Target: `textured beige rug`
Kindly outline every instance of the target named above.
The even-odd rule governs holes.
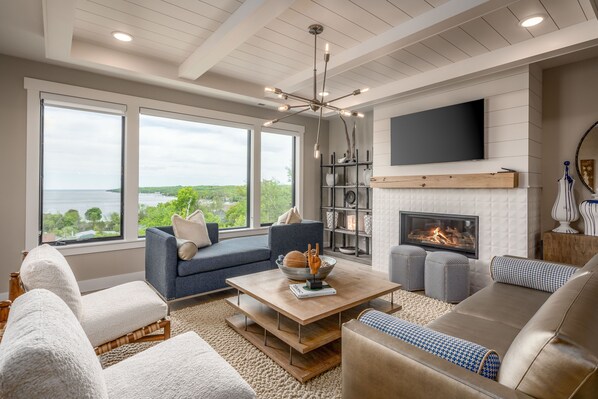
[[[225,318],[234,314],[233,309],[225,303],[223,299],[218,299],[191,306],[172,312],[171,317],[174,335],[189,331],[195,331],[238,371],[243,378],[253,387],[259,398],[341,398],[341,367],[337,367],[309,381],[305,384],[300,383],[255,347],[227,326]],[[403,305],[403,309],[394,315],[417,324],[425,324],[451,310],[453,306],[424,296],[400,290],[394,295],[395,302]],[[102,364],[106,367],[147,348],[150,344],[135,344],[122,347],[101,356]]]

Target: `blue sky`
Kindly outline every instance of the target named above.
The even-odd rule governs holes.
[[[140,122],[140,186],[197,185],[232,185],[247,184],[247,130],[143,115]],[[117,116],[46,106],[44,110],[44,189],[107,189],[120,187],[120,146],[121,118]],[[283,183],[287,181],[285,166],[291,167],[291,137],[264,133],[262,137],[262,178],[276,178]]]

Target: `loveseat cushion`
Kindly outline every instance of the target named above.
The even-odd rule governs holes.
[[[166,317],[168,309],[166,303],[143,281],[135,281],[94,292],[83,296],[82,301],[84,305],[81,320],[81,324],[93,347],[106,343]]]
[[[478,344],[484,347],[491,348],[498,354],[502,359],[520,330],[512,326],[497,321],[489,320],[485,318],[466,314],[463,314],[452,311],[438,318],[426,325],[427,328],[455,337]]]
[[[453,312],[470,315],[493,321],[497,321],[515,328],[521,330],[531,318],[544,303],[550,295],[550,293],[529,288],[495,282],[469,297],[454,308]]]
[[[504,256],[495,256],[491,262],[491,274],[493,279],[498,282],[526,287],[547,292],[554,292],[566,282],[579,269],[573,266],[523,258]]]
[[[68,263],[63,255],[55,248],[47,244],[43,244],[31,250],[21,264],[20,273],[20,277],[25,290],[31,290],[39,288],[49,290],[61,298],[69,307],[79,320],[82,314],[82,306],[80,290],[75,277]]]
[[[550,297],[520,332],[505,355],[499,375],[498,382],[536,398],[570,398],[578,391],[598,393],[598,381],[596,377],[598,366],[598,321],[596,314],[596,298],[598,298],[598,274],[589,272],[574,277],[554,293]]]
[[[107,391],[101,367],[95,353],[77,319],[67,305],[57,296],[48,290],[34,289],[17,298],[12,306],[4,335],[0,345],[0,398],[87,398],[91,399],[108,397]]]
[[[496,352],[475,343],[451,336],[414,324],[375,310],[368,310],[360,315],[359,320],[363,323],[415,346],[425,351],[433,354],[459,366],[490,379],[496,379],[500,364],[500,360]]]
[[[109,397],[121,399],[157,398],[248,399],[255,398],[255,393],[236,371],[203,340],[194,331],[179,335],[105,369],[104,374],[107,382]]]
[[[192,259],[185,261],[181,260],[178,264],[178,276],[186,276],[209,271],[262,261],[270,259],[270,250],[268,247],[268,237],[264,235],[260,236],[244,237],[225,240],[221,241],[208,247],[200,249]]]

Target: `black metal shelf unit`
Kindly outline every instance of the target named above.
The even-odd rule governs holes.
[[[366,150],[366,161],[359,161],[359,153],[356,149],[356,158],[354,162],[337,163],[336,153],[332,153],[330,157],[330,163],[324,163],[322,158],[320,162],[321,171],[320,176],[321,180],[320,189],[321,218],[325,226],[324,230],[328,235],[330,245],[328,249],[333,252],[339,253],[339,248],[347,246],[348,237],[355,237],[355,252],[350,255],[357,257],[362,261],[371,262],[371,256],[370,252],[372,236],[359,229],[359,215],[372,215],[371,202],[372,193],[369,182],[363,182],[362,171],[363,166],[370,168],[373,163],[370,159],[370,152]],[[334,185],[328,185],[325,175],[330,174],[334,175],[341,171],[343,175],[338,177],[344,181],[333,181]],[[347,215],[355,214],[355,229],[349,229],[347,225]],[[335,212],[343,215],[344,227],[337,226],[335,222]],[[351,204],[346,203],[347,192],[354,190],[355,203]],[[347,177],[350,170],[355,170],[355,182],[347,183]],[[365,239],[365,251],[360,250],[359,246],[360,238]],[[327,212],[332,212],[332,225],[327,224]],[[337,235],[341,236],[342,247],[337,245]],[[342,206],[337,204],[342,200]],[[338,197],[342,192],[342,198]]]

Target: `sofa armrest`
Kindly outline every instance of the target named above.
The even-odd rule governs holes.
[[[177,275],[177,271],[178,257],[176,239],[174,236],[158,228],[148,228],[146,231],[145,254],[145,275],[146,281],[152,285],[167,301],[175,298],[175,282]]]
[[[323,250],[323,223],[319,221],[304,220],[300,223],[284,225],[270,225],[268,241],[271,252],[271,260],[273,264],[279,255],[285,255],[289,252],[295,250],[303,252],[307,250],[309,243],[314,247],[317,242],[320,247],[320,254]]]
[[[343,399],[367,398],[372,399],[395,397],[414,398],[424,398],[441,397],[445,399],[489,398],[532,399],[529,396],[474,373],[414,346],[355,320],[344,324],[342,330],[342,393]]]
[[[206,223],[206,226],[208,231],[208,235],[212,244],[218,243],[219,241],[219,227],[218,223]]]

